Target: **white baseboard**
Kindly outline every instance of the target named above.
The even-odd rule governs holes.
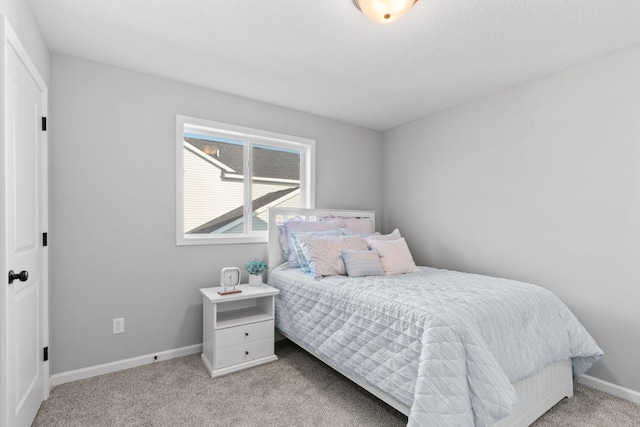
[[[156,362],[194,354],[202,353],[202,344],[194,345],[145,355],[113,362],[55,374],[50,377],[50,387],[70,382],[110,373]],[[640,392],[633,390],[587,375],[583,375],[579,378],[578,382],[592,388],[624,399],[636,404],[640,404]]]
[[[595,389],[621,398],[640,405],[640,392],[633,390],[587,375],[582,375],[578,380],[579,383]]]
[[[164,360],[200,353],[202,352],[202,343],[194,345],[150,354],[122,360],[75,370],[55,374],[50,377],[50,387],[66,383],[122,370],[153,363]]]

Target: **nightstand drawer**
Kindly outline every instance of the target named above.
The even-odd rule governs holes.
[[[215,362],[215,369],[221,369],[230,366],[273,355],[274,349],[274,342],[273,338],[269,338],[258,341],[239,345],[216,351]]]
[[[216,331],[216,342],[215,346],[216,350],[220,350],[226,348],[238,345],[257,341],[269,338],[273,341],[274,337],[274,323],[273,319],[268,321],[260,322],[223,329]]]

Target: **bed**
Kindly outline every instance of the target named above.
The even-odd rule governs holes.
[[[375,229],[375,213],[366,211],[320,210],[289,208],[271,208],[269,212],[269,284],[281,290],[276,299],[276,327],[280,333],[348,378],[407,416],[409,426],[527,426],[563,398],[573,396],[573,380],[601,358],[603,353],[577,320],[557,297],[540,287],[509,280],[424,267],[412,267],[404,274],[386,274],[378,276],[348,277],[338,274],[317,279],[285,262],[287,236],[281,236],[280,224],[295,219],[302,222],[339,221],[356,221]],[[358,237],[337,237],[333,229],[298,238],[306,242],[334,242],[338,240],[361,243]],[[341,227],[339,232],[359,236],[348,232]]]

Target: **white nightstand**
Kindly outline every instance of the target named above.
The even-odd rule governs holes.
[[[244,369],[277,360],[274,350],[274,297],[280,291],[264,284],[260,286],[239,285],[236,289],[242,289],[241,293],[222,296],[217,293],[222,287],[203,288],[199,290],[203,295],[203,347],[202,360],[213,378]]]

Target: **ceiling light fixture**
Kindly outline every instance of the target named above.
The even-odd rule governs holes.
[[[352,0],[355,6],[369,19],[377,23],[388,23],[398,19],[407,13],[407,11],[419,0]]]

